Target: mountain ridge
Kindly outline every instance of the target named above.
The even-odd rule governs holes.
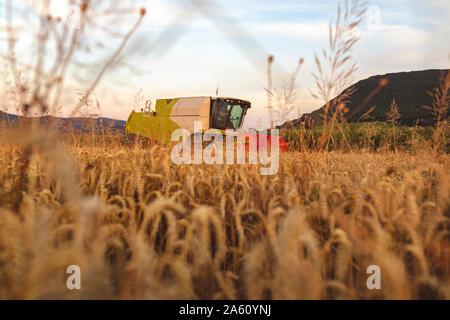
[[[40,125],[45,126],[52,124],[53,128],[65,131],[73,129],[78,132],[91,132],[92,128],[92,120],[95,120],[95,128],[96,132],[100,132],[102,129],[111,129],[115,131],[125,131],[125,127],[126,121],[122,120],[118,120],[106,117],[89,118],[85,117],[75,117],[71,118],[65,117],[55,117],[46,115],[48,116],[34,117],[28,117],[33,121],[38,121]],[[12,127],[18,124],[22,116],[11,114],[0,110],[0,128],[5,127]]]
[[[384,122],[388,120],[386,115],[389,110],[391,102],[395,99],[399,107],[400,117],[396,123],[409,126],[416,125],[427,126],[435,124],[432,112],[423,107],[432,105],[432,99],[429,95],[428,92],[433,90],[438,85],[442,75],[449,71],[449,69],[428,69],[426,70],[388,73],[383,75],[375,75],[359,81],[348,87],[339,95],[335,98],[331,100],[331,106],[335,100],[341,98],[343,93],[351,89],[357,90],[347,99],[346,107],[349,109],[345,116],[346,121],[351,123],[358,122],[362,116],[375,106],[373,110],[365,121],[375,121]],[[324,106],[309,113],[302,115],[300,118],[286,122],[279,127],[283,128],[298,127],[301,122],[308,122],[308,118],[314,120],[314,124],[319,125],[323,122]],[[388,81],[386,85],[380,88],[379,92],[367,101],[364,100],[379,88],[380,80],[384,78]],[[444,116],[448,118],[448,110]]]

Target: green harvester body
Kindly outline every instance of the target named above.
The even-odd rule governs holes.
[[[202,126],[201,130],[213,129],[224,130],[231,129],[235,131],[241,128],[247,111],[251,106],[250,102],[244,100],[232,98],[194,97],[187,97],[183,98],[163,99],[157,99],[153,109],[150,101],[146,101],[146,106],[139,112],[132,111],[126,123],[126,133],[129,135],[139,136],[154,140],[166,145],[170,144],[172,134],[175,129],[182,128],[188,130],[192,135],[194,132],[194,121],[202,121]]]

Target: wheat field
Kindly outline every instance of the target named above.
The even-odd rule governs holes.
[[[394,98],[384,123],[371,122],[346,128],[347,104],[354,90],[346,90],[354,83],[357,67],[352,51],[359,38],[358,28],[364,19],[368,3],[352,0],[338,6],[335,20],[330,21],[328,45],[312,57],[314,85],[307,90],[323,109],[320,127],[311,129],[308,122],[298,122],[293,130],[281,130],[289,145],[289,151],[280,154],[278,173],[266,176],[260,175],[260,165],[174,165],[168,147],[123,143],[124,133],[105,132],[102,121],[100,134],[93,124],[102,113],[97,97],[95,91],[107,70],[130,64],[125,76],[115,76],[126,82],[134,78],[132,70],[159,63],[158,59],[134,61],[146,41],[138,37],[138,45],[128,43],[148,14],[145,8],[122,7],[123,1],[67,1],[71,10],[61,17],[51,10],[50,1],[43,1],[42,11],[33,1],[18,14],[11,1],[5,1],[1,74],[4,81],[2,96],[19,120],[16,124],[3,123],[0,134],[0,299],[373,299],[450,299],[450,185],[448,107],[450,84],[450,73],[443,74],[438,86],[428,94],[432,97],[429,108],[435,122],[435,128],[397,127],[401,114]],[[305,60],[300,58],[294,71],[286,77],[273,74],[274,56],[269,54],[267,62],[267,102],[268,118],[271,128],[301,116],[297,79]],[[217,16],[207,13],[224,33],[245,54],[258,49],[259,45],[222,12]],[[81,117],[93,126],[90,134],[77,134],[72,130],[52,132],[53,124],[63,113],[70,118]],[[78,265],[81,275],[80,290],[69,290],[67,269]],[[172,32],[163,31],[151,48],[143,50],[147,56],[159,45],[166,48]],[[379,289],[369,288],[370,271],[375,266],[379,267],[381,279]],[[384,77],[358,108],[363,108],[389,81]],[[80,97],[68,113],[64,98],[75,93]],[[44,129],[29,116],[52,116]],[[189,73],[185,88],[172,83],[171,92],[184,92],[193,82]],[[135,97],[134,108],[141,109],[145,100],[141,89]],[[190,10],[202,12],[202,1],[191,1]],[[154,91],[159,80],[152,82],[139,80]],[[369,105],[362,117],[368,119],[375,106]],[[67,86],[71,77],[83,90]],[[97,49],[100,55],[91,62],[87,57]],[[39,13],[40,19],[31,19],[24,13]],[[231,70],[240,64],[225,65]],[[200,70],[205,67],[198,56]],[[25,52],[15,47],[31,48]],[[181,76],[167,73],[175,79]]]
[[[43,134],[16,134],[14,143],[2,143],[0,150],[0,299],[328,299],[450,299],[450,231],[449,158],[448,154],[434,155],[429,151],[413,155],[406,152],[372,152],[361,150],[349,152],[289,152],[280,154],[280,170],[275,176],[260,176],[257,165],[173,165],[168,149],[162,147],[63,145]],[[81,290],[67,290],[66,267],[77,264],[81,270]],[[369,290],[366,284],[369,265],[378,265],[381,271],[381,290]]]

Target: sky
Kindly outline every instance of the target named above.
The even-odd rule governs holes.
[[[328,45],[328,24],[336,19],[337,0],[226,0],[205,1],[210,5],[202,7],[193,6],[191,0],[139,0],[133,2],[135,8],[144,7],[148,10],[141,25],[128,44],[121,58],[125,66],[118,65],[105,74],[94,94],[101,106],[101,115],[125,121],[133,107],[133,97],[139,89],[147,99],[169,98],[189,96],[215,96],[217,87],[220,95],[245,99],[252,102],[252,107],[247,116],[244,127],[254,127],[259,123],[264,126],[268,124],[267,98],[264,88],[267,87],[266,64],[268,54],[275,56],[273,67],[274,86],[281,87],[302,57],[305,61],[296,81],[298,93],[297,107],[291,118],[321,107],[322,103],[311,96],[308,90],[315,88],[311,72],[315,71],[314,54]],[[404,71],[450,68],[450,25],[447,20],[450,15],[450,0],[380,0],[367,2],[369,7],[363,23],[355,30],[360,40],[355,46],[352,55],[359,67],[353,77],[355,82],[373,75]],[[103,65],[99,62],[80,78],[74,70],[64,97],[63,113],[70,113],[78,98],[74,92],[92,81],[96,73]],[[112,40],[106,42],[105,49],[90,53],[85,59],[106,60],[119,43]],[[51,9],[53,15],[64,14],[65,5],[60,0]],[[27,53],[26,45],[18,48],[17,56]],[[132,18],[122,21],[125,29],[133,24]],[[22,7],[18,3],[14,1],[18,10]]]

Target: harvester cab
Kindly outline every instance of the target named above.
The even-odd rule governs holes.
[[[175,129],[182,128],[194,134],[194,121],[201,121],[202,125],[201,130],[214,129],[225,130],[230,129],[236,131],[241,128],[247,111],[251,106],[250,102],[240,99],[220,97],[188,97],[184,98],[164,99],[157,99],[153,108],[151,100],[147,100],[144,108],[139,112],[132,112],[129,117],[126,124],[126,131],[128,135],[140,136],[166,144],[170,144],[171,134]]]
[[[232,129],[236,131],[242,127],[243,121],[247,111],[251,106],[250,102],[231,98],[217,98],[213,100],[211,110],[211,128],[224,130],[227,129]]]

